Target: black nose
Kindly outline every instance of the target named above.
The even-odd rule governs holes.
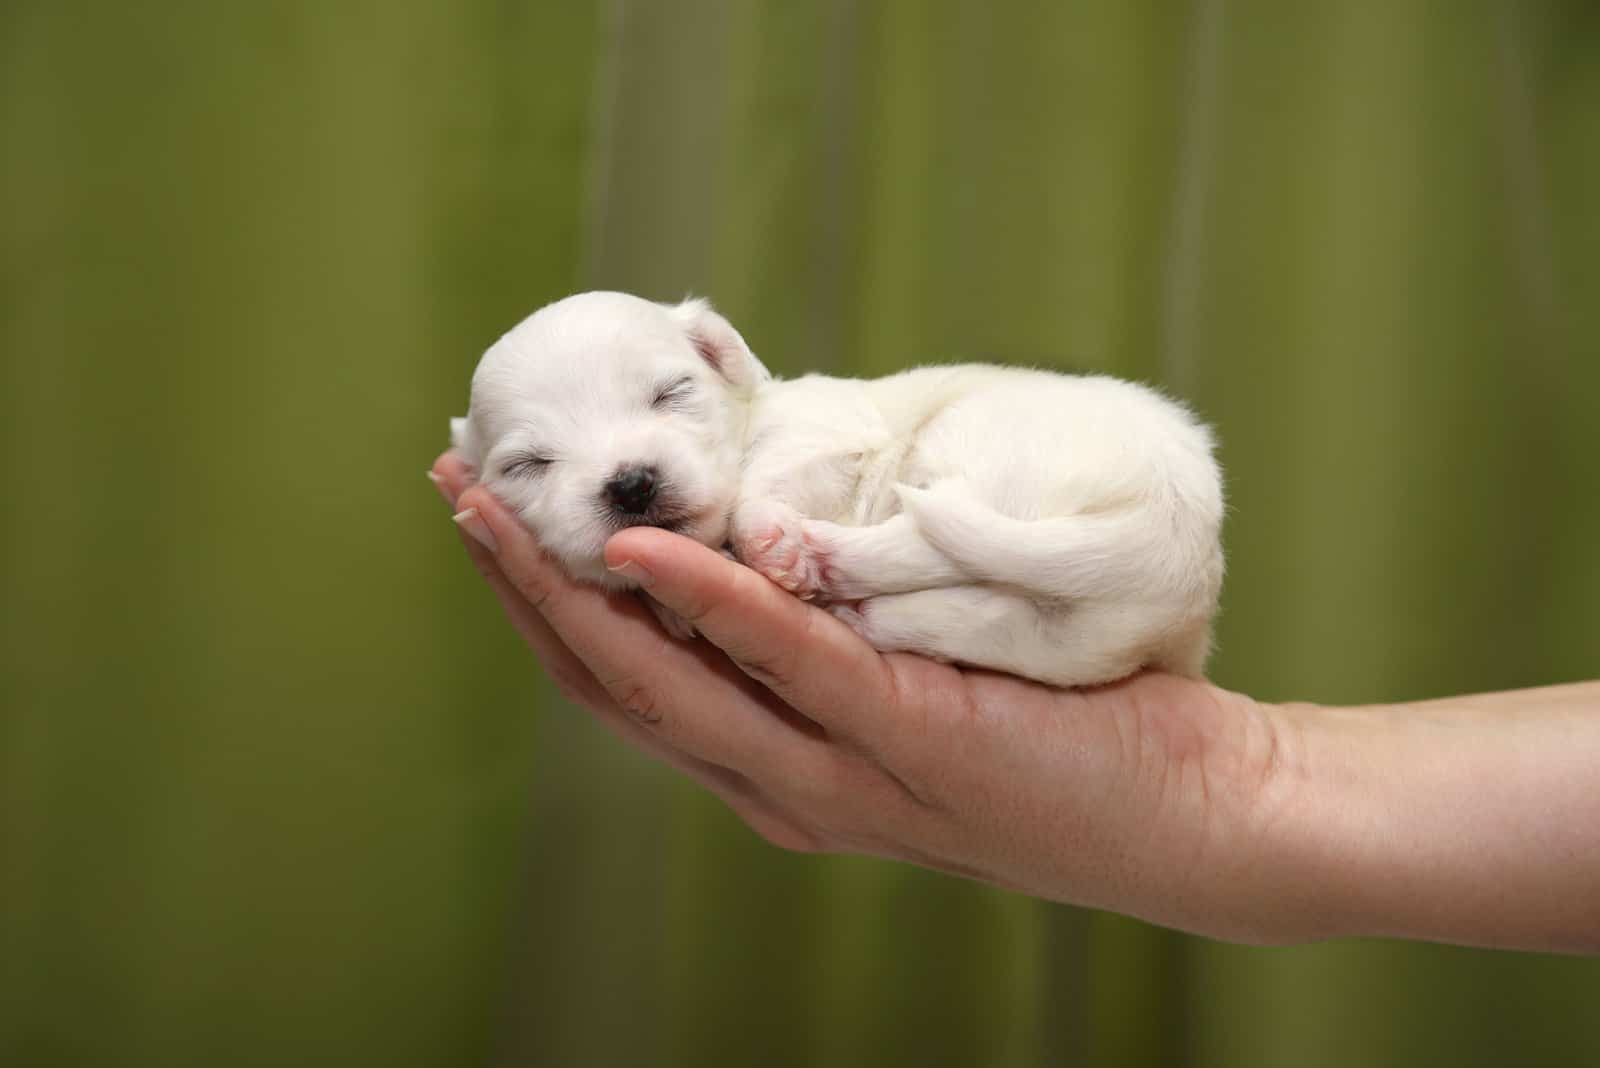
[[[656,495],[657,485],[656,473],[653,468],[642,466],[620,468],[613,478],[605,484],[606,495],[618,510],[626,514],[637,515],[645,511]]]

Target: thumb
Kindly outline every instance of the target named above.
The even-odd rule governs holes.
[[[830,731],[855,732],[866,710],[876,718],[886,715],[894,704],[894,685],[888,665],[865,641],[827,613],[792,596],[762,576],[693,540],[653,528],[635,527],[615,535],[605,547],[606,565],[639,582],[654,598],[692,624],[706,639],[724,651],[742,670],[765,685],[789,705]]]

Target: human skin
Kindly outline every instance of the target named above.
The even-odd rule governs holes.
[[[467,551],[509,618],[561,690],[628,743],[677,768],[725,802],[751,828],[778,847],[805,852],[862,853],[898,859],[1052,900],[1115,911],[1193,933],[1252,944],[1283,944],[1346,936],[1396,937],[1547,951],[1600,952],[1600,681],[1416,703],[1341,708],[1263,702],[1199,681],[1151,672],[1089,691],[1056,690],[1012,677],[875,651],[839,621],[699,543],[649,527],[626,530],[607,543],[605,560],[699,629],[700,640],[669,638],[638,598],[576,583],[544,556],[528,531],[447,452],[429,474],[457,514]]]

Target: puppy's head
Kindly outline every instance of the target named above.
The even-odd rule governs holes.
[[[535,312],[488,349],[474,374],[468,418],[454,422],[456,444],[492,491],[517,512],[543,545],[577,578],[610,586],[622,585],[603,565],[602,547],[615,532],[633,525],[656,525],[716,547],[724,541],[738,483],[746,413],[753,391],[770,377],[734,328],[702,299],[665,306],[620,293],[593,292],[570,297]]]

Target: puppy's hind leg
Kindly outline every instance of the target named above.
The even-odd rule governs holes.
[[[870,526],[847,526],[811,519],[804,524],[807,537],[829,562],[823,573],[826,580],[818,595],[829,600],[848,600],[968,584],[973,580],[944,553],[927,540],[908,515],[900,514]]]
[[[1140,669],[1142,652],[1116,617],[1069,607],[1043,607],[1022,595],[976,586],[953,587],[873,597],[853,606],[838,605],[828,609],[879,650],[911,652],[941,660],[1008,673],[1059,686],[1083,686],[1112,681]]]
[[[922,535],[911,518],[903,514],[874,525],[857,527],[804,518],[790,508],[775,503],[743,509],[735,525],[735,548],[740,560],[802,598],[829,601],[858,599],[883,594],[942,587],[970,582],[970,577]]]

